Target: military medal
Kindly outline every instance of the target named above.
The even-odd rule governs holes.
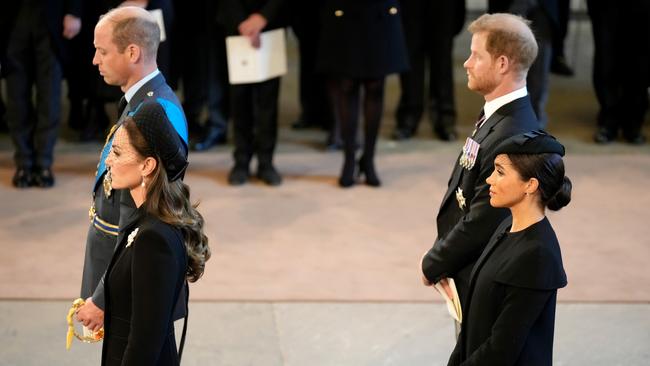
[[[110,168],[108,168],[104,176],[103,183],[103,188],[106,198],[109,198],[112,192],[112,181]]]
[[[456,198],[460,209],[462,210],[465,208],[466,204],[466,200],[463,194],[463,192],[461,188],[459,187],[456,192]]]
[[[478,151],[481,145],[471,138],[468,137],[462,150],[461,159],[460,157],[459,164],[464,168],[470,170],[474,167],[478,155]]]

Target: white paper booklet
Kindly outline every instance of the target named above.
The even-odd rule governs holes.
[[[149,12],[155,19],[160,29],[160,41],[161,43],[165,41],[166,39],[166,32],[165,28],[164,21],[163,13],[161,9],[152,9],[154,10],[149,10]]]
[[[282,28],[261,33],[261,47],[257,49],[252,46],[249,38],[244,36],[232,36],[226,37],[226,45],[229,80],[230,84],[244,84],[260,82],[283,75],[287,72],[286,43],[285,30]]]
[[[462,311],[460,301],[456,287],[453,278],[446,278],[453,294],[453,298],[450,298],[440,282],[436,283],[434,286],[435,288],[441,295],[446,302],[448,311],[452,318],[456,320],[458,323],[462,323]]]

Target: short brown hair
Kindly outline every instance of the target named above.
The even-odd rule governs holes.
[[[470,24],[468,28],[469,32],[473,34],[485,32],[487,34],[486,45],[486,49],[494,59],[502,55],[507,57],[513,64],[518,72],[525,76],[528,70],[537,56],[538,50],[538,46],[532,31],[529,26],[531,22],[517,15],[501,13],[484,14]]]

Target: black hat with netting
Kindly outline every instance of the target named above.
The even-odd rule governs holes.
[[[564,157],[565,151],[564,146],[551,135],[542,130],[537,130],[518,135],[513,136],[500,143],[495,150],[495,154],[531,154],[554,153]]]
[[[189,164],[187,158],[187,148],[168,118],[162,105],[156,102],[146,102],[137,109],[135,114],[131,117],[149,146],[158,156],[163,165],[168,177],[168,181],[172,182],[183,177],[185,170]]]

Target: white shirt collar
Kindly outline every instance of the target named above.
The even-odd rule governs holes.
[[[503,106],[515,100],[523,97],[527,95],[527,90],[526,86],[499,97],[485,103],[483,110],[485,116],[485,120],[489,119],[493,113]]]
[[[151,73],[147,75],[141,79],[136,83],[129,88],[125,93],[125,98],[127,102],[130,102],[133,97],[140,88],[149,81],[158,75],[161,72],[157,69]]]

